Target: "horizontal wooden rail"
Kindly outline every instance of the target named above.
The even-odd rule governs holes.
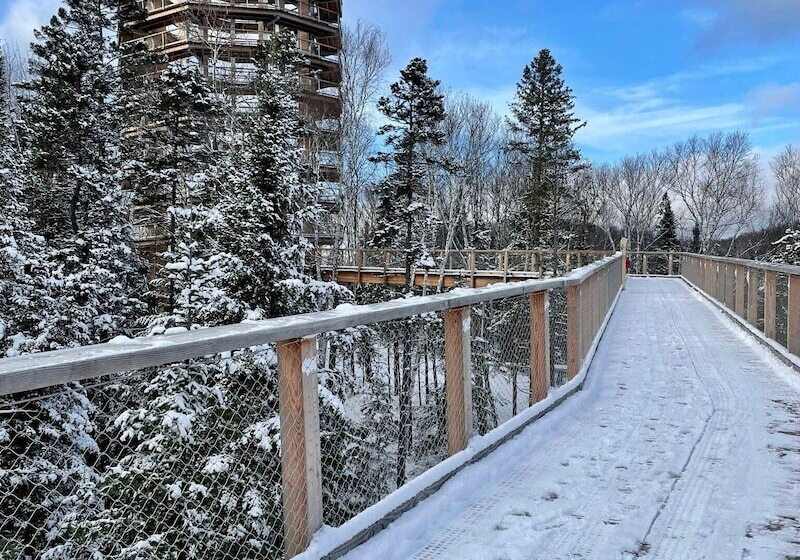
[[[194,358],[292,339],[298,339],[327,332],[473,305],[491,301],[530,294],[535,292],[581,284],[584,280],[600,270],[618,263],[621,256],[617,255],[594,263],[560,278],[528,281],[479,289],[461,289],[438,295],[395,300],[364,306],[343,305],[334,310],[198,330],[184,333],[131,339],[84,347],[0,359],[0,396],[21,392],[133,370],[164,365]]]

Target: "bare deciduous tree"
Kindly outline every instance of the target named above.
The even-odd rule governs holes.
[[[342,35],[342,48],[340,54],[342,115],[339,123],[342,167],[342,187],[341,207],[342,243],[346,246],[364,246],[364,238],[362,228],[366,213],[364,209],[368,187],[376,177],[377,169],[370,159],[374,152],[375,132],[372,122],[373,118],[371,111],[385,82],[385,74],[392,61],[384,31],[360,20],[353,28],[344,27]]]
[[[669,189],[680,201],[685,211],[700,231],[701,251],[708,252],[715,241],[727,236],[734,240],[754,224],[763,201],[763,190],[759,179],[758,158],[754,152],[748,134],[741,132],[727,134],[717,133],[705,138],[694,137],[673,146],[667,153],[668,168],[666,177]]]
[[[775,188],[774,215],[784,225],[796,224],[800,219],[800,146],[790,145],[771,161],[771,167],[776,181]]]

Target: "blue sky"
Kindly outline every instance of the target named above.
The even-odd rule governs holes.
[[[541,47],[549,47],[565,68],[565,76],[577,96],[577,114],[589,123],[577,139],[585,155],[593,160],[612,161],[628,153],[660,147],[695,133],[704,134],[714,130],[749,130],[756,148],[767,158],[791,142],[800,142],[800,0],[402,0],[344,0],[346,23],[362,18],[386,30],[395,61],[391,76],[414,55],[428,58],[432,74],[443,82],[445,90],[463,90],[490,101],[504,113],[523,68]],[[8,41],[23,44],[30,40],[32,28],[49,18],[60,0],[0,0],[0,35]]]
[[[360,18],[378,25],[386,31],[395,60],[393,72],[415,55],[428,58],[432,73],[448,90],[464,90],[490,101],[504,113],[522,70],[540,48],[549,47],[565,68],[565,77],[577,97],[577,115],[590,123],[577,139],[585,155],[593,160],[612,161],[627,153],[660,147],[695,133],[704,134],[716,130],[749,130],[755,146],[767,159],[788,143],[800,141],[800,0],[405,0],[345,0],[346,20],[353,22]]]

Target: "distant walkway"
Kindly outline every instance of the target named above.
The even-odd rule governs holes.
[[[665,560],[800,559],[800,375],[786,368],[680,280],[630,278],[594,361],[585,390],[481,462],[461,472],[441,490],[363,546],[345,556],[349,560],[437,559],[470,560],[523,560],[643,558]]]

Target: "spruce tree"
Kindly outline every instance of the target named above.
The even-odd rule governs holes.
[[[659,248],[666,251],[677,250],[681,247],[677,237],[675,216],[671,206],[671,202],[668,193],[664,193],[661,205],[659,223],[656,235],[656,243]]]
[[[42,235],[52,247],[61,286],[59,298],[70,310],[58,320],[64,323],[52,330],[50,342],[37,341],[37,350],[106,341],[131,324],[140,312],[140,301],[134,296],[142,289],[143,269],[132,242],[133,232],[128,219],[130,210],[128,196],[123,192],[118,157],[119,128],[115,114],[119,82],[114,60],[117,51],[112,41],[116,2],[87,2],[68,0],[49,24],[36,31],[37,42],[32,45],[31,79],[25,86],[30,94],[21,98],[23,132],[29,156],[27,160],[35,189],[27,193],[36,233]]]
[[[43,351],[104,341],[119,334],[134,321],[141,307],[136,295],[141,286],[142,271],[131,241],[132,231],[128,222],[128,201],[121,189],[116,157],[119,134],[113,114],[118,86],[112,21],[117,3],[69,1],[36,35],[37,42],[33,44],[27,95],[22,97],[19,149],[12,157],[23,164],[8,164],[4,187],[8,192],[8,220],[4,219],[6,256],[14,243],[16,256],[26,255],[14,298],[17,316],[28,318],[9,325],[13,331],[3,340],[6,354]],[[26,405],[3,417],[2,432],[9,443],[0,455],[0,484],[11,490],[3,495],[2,537],[20,557],[32,557],[59,546],[64,537],[62,528],[76,504],[97,480],[93,464],[102,452],[95,439],[94,415],[97,409],[79,384],[23,395]],[[6,161],[11,148],[4,146]]]
[[[408,292],[412,287],[411,272],[414,265],[428,259],[428,249],[425,245],[424,233],[432,218],[432,212],[426,201],[423,180],[427,170],[435,163],[430,156],[430,148],[443,144],[444,134],[441,125],[445,118],[444,95],[438,91],[440,82],[429,77],[427,61],[415,57],[401,72],[400,80],[391,85],[391,96],[380,98],[377,109],[391,122],[382,127],[379,132],[384,138],[388,151],[380,153],[375,160],[390,166],[391,172],[378,188],[379,201],[372,245],[378,247],[401,247],[405,254],[405,287]]]
[[[530,64],[524,69],[522,78],[517,86],[516,100],[511,104],[512,117],[508,121],[514,137],[507,147],[527,168],[527,179],[519,198],[519,214],[516,219],[518,240],[532,247],[550,245],[555,255],[559,247],[561,222],[565,207],[567,176],[576,166],[580,159],[580,154],[573,144],[574,134],[586,124],[574,116],[574,95],[562,78],[563,69],[548,49],[542,49]]]

